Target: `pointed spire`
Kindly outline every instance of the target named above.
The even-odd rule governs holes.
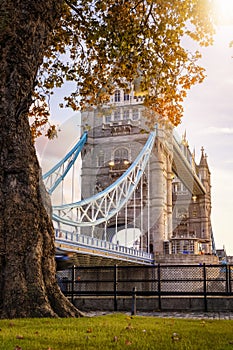
[[[202,145],[201,152],[201,157],[199,166],[205,167],[208,168],[207,157],[206,153],[205,155],[204,152],[204,148]]]
[[[188,146],[188,142],[186,136],[186,130],[185,128],[184,134],[182,136],[182,144],[187,147]]]
[[[192,156],[192,157],[195,162],[196,155],[195,146],[193,149]]]
[[[183,138],[186,142],[186,128],[183,135]]]
[[[186,129],[182,135],[182,142],[186,140]]]

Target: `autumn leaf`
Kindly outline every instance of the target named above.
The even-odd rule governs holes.
[[[131,324],[127,324],[129,325],[124,328],[127,330],[132,330],[133,328]]]
[[[16,339],[24,339],[24,336],[20,335],[16,335]]]
[[[201,56],[198,51],[192,51],[183,46],[183,38],[189,38],[204,46],[212,44],[214,31],[212,17],[211,2],[207,0],[185,0],[136,2],[132,0],[125,1],[105,0],[101,1],[81,0],[72,2],[72,8],[66,3],[63,7],[63,13],[57,26],[51,33],[51,42],[44,55],[44,59],[39,69],[33,99],[34,108],[31,109],[30,116],[33,120],[32,127],[32,133],[34,138],[44,134],[51,137],[51,130],[48,126],[50,97],[53,93],[55,88],[59,88],[67,81],[71,81],[75,89],[59,103],[61,107],[68,107],[74,110],[84,109],[90,106],[100,106],[108,102],[110,96],[117,87],[121,89],[128,89],[129,84],[133,84],[135,89],[135,96],[143,96],[145,106],[153,111],[149,116],[149,123],[153,125],[158,114],[163,118],[170,120],[174,125],[179,124],[183,115],[183,101],[189,89],[194,85],[202,82],[205,77],[204,69],[198,63]]]

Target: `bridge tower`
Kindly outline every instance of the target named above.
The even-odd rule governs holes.
[[[206,155],[202,152],[201,160],[198,166],[195,161],[195,155],[191,153],[185,135],[180,143],[175,140],[173,127],[167,121],[162,121],[155,126],[156,136],[154,147],[147,168],[133,197],[127,204],[124,210],[119,211],[116,218],[110,220],[104,225],[91,229],[95,231],[95,237],[106,240],[118,242],[119,237],[116,232],[122,231],[127,235],[130,229],[137,229],[140,234],[134,235],[132,246],[138,243],[140,247],[158,256],[173,254],[212,254],[212,235],[210,215],[211,210],[210,175]],[[144,95],[140,94],[134,95],[133,87],[129,93],[121,90],[116,90],[108,105],[98,108],[91,108],[82,113],[81,119],[82,131],[88,131],[88,142],[82,154],[82,198],[87,198],[92,196],[106,188],[122,175],[133,162],[145,144],[149,133],[147,113],[152,113],[143,106]],[[81,233],[88,235],[93,235],[90,228],[82,228]]]
[[[87,198],[104,189],[122,175],[135,159],[146,142],[149,132],[145,116],[146,111],[143,105],[144,95],[134,96],[133,88],[128,94],[121,90],[116,90],[108,105],[101,108],[94,108],[81,113],[82,131],[88,130],[88,142],[82,155],[82,198]],[[128,229],[135,227],[140,231],[140,238],[134,238],[141,247],[149,252],[164,253],[164,242],[169,241],[172,235],[172,182],[173,178],[172,163],[173,146],[172,141],[172,127],[165,123],[156,125],[156,139],[153,151],[149,163],[136,192],[124,211],[119,212],[117,220],[118,230],[125,229],[126,216],[128,221],[127,225]],[[116,233],[116,223],[112,221],[107,223],[108,228],[107,234],[110,241]],[[99,227],[94,234],[99,238],[104,238],[104,228]],[[82,228],[82,233],[91,235],[90,229]]]
[[[210,235],[211,230],[212,232],[211,221],[211,176],[207,160],[207,155],[203,153],[205,152],[203,146],[201,152],[202,150],[201,159],[199,165],[199,174],[202,181],[206,190],[206,194],[201,196],[200,197],[200,203],[201,233],[201,237],[203,240],[203,251],[207,252],[208,253],[212,253],[212,243]]]
[[[199,180],[203,186],[204,191],[197,191],[194,187],[191,193],[178,177],[174,177],[172,186],[173,208],[173,230],[170,245],[171,253],[174,254],[210,254],[214,253],[213,248],[213,241],[211,222],[211,180],[210,173],[207,161],[207,157],[204,153],[204,149],[202,148],[200,163],[196,165],[195,158],[195,151],[192,153],[190,152],[188,142],[184,133],[181,144],[184,157],[189,160],[193,170],[193,174],[197,175]]]

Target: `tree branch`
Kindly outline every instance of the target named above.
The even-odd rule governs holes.
[[[83,16],[81,11],[76,7],[68,0],[64,0],[67,5],[74,11],[78,14],[83,21],[85,21],[85,18]]]

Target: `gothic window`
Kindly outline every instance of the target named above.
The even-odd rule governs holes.
[[[120,90],[116,90],[114,96],[114,101],[116,102],[120,102],[120,96],[121,98],[120,94]]]
[[[183,244],[183,253],[187,253],[189,250],[189,241],[184,241]]]
[[[194,242],[195,241],[191,240],[189,246],[190,253],[194,253],[194,247],[195,249],[194,245]]]
[[[114,160],[117,161],[128,160],[129,158],[129,153],[127,149],[125,148],[120,148],[116,150],[114,154]]]
[[[132,119],[134,120],[138,120],[139,118],[139,110],[138,109],[134,109],[132,113]]]
[[[124,101],[129,101],[129,94],[125,92],[124,93]]]
[[[180,242],[178,241],[173,241],[172,244],[172,254],[179,254],[181,251]]]
[[[181,183],[179,182],[174,182],[172,185],[173,189],[173,193],[176,193],[181,191]]]
[[[119,121],[121,118],[120,110],[118,110],[114,112],[114,121]]]
[[[128,120],[129,118],[129,110],[127,109],[125,110],[124,110],[123,114],[123,118],[124,120]]]
[[[105,154],[101,153],[97,156],[97,166],[99,166],[99,167],[104,165],[104,155]]]
[[[107,115],[105,118],[105,122],[108,124],[109,123],[111,123],[111,115]]]

